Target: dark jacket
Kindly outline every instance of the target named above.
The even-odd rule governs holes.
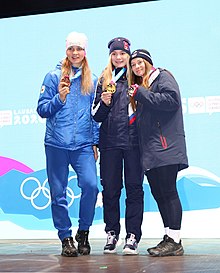
[[[102,84],[98,84],[93,105],[92,113],[94,120],[101,123],[100,129],[99,142],[99,147],[100,151],[104,149],[113,149],[117,148],[122,149],[129,149],[135,146],[138,146],[138,141],[137,132],[136,121],[129,125],[128,106],[130,101],[127,92],[128,86],[127,79],[124,73],[117,82],[116,87],[116,91],[113,95],[111,105],[107,106],[103,103],[101,99],[102,89]]]
[[[186,148],[184,128],[180,93],[178,85],[175,79],[168,71],[160,69],[160,72],[150,87],[150,90],[140,86],[137,91],[134,97],[138,103],[137,108],[137,118],[140,147],[143,166],[145,171],[150,169],[168,165],[178,164],[180,170],[188,167],[188,161],[186,152]]]

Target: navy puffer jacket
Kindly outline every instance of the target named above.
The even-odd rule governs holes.
[[[135,120],[130,126],[129,122],[128,107],[130,101],[127,92],[128,86],[127,79],[124,73],[117,82],[116,87],[116,91],[113,95],[111,105],[107,106],[102,102],[101,98],[102,90],[102,86],[100,82],[97,87],[93,107],[92,113],[94,120],[101,123],[100,130],[99,143],[99,147],[100,151],[102,150],[119,148],[120,149],[129,149],[138,145],[137,126]]]

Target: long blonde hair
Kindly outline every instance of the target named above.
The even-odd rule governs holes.
[[[108,63],[107,65],[101,74],[99,78],[99,83],[102,84],[102,89],[103,91],[106,90],[107,85],[111,82],[112,78],[112,72],[114,69],[114,67],[111,60],[111,55],[110,53]],[[126,53],[127,57],[127,62],[126,66],[127,70],[126,73],[126,77],[128,81],[129,82],[130,82],[130,78],[131,74],[129,70],[129,58],[130,58],[129,54]]]
[[[101,83],[102,85],[102,90],[105,91],[108,84],[111,82],[112,78],[112,72],[114,68],[114,67],[111,60],[111,55],[110,53],[108,63],[107,65],[101,74],[98,81],[100,85]],[[126,68],[127,68],[126,73],[126,77],[129,84],[131,81],[131,72],[129,64],[130,55],[126,53],[127,57],[127,61]],[[136,109],[136,104],[133,98],[131,97],[130,96],[130,101],[133,111],[137,110]]]
[[[85,56],[82,62],[82,66],[81,85],[81,91],[83,95],[87,95],[87,94],[91,93],[93,87],[92,74],[88,64],[88,60],[87,60],[86,56]],[[67,56],[63,61],[62,63],[61,72],[61,78],[66,75],[70,75],[72,71],[72,65]]]

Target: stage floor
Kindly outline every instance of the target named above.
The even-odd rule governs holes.
[[[136,256],[123,256],[122,253],[123,244],[119,245],[117,254],[107,255],[102,253],[105,239],[90,239],[92,250],[90,256],[68,257],[63,257],[60,255],[61,249],[61,243],[57,240],[0,240],[0,272],[49,272],[94,273],[98,272],[103,273],[200,273],[220,273],[220,238],[217,239],[182,239],[185,252],[184,256],[176,257],[151,257],[147,254],[146,249],[158,243],[159,239],[142,239],[139,245],[139,250],[140,254]]]

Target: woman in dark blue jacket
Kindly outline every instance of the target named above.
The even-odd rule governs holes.
[[[100,171],[101,183],[103,187],[103,201],[105,229],[107,236],[107,242],[104,248],[104,253],[115,253],[120,231],[120,210],[119,203],[122,187],[123,189],[123,177],[126,193],[126,210],[125,214],[126,242],[123,250],[123,254],[138,254],[137,247],[141,237],[141,227],[143,216],[143,173],[140,162],[140,156],[135,116],[135,110],[133,102],[127,94],[128,83],[127,78],[127,66],[129,66],[130,48],[130,42],[124,38],[118,37],[110,41],[108,45],[110,52],[110,58],[109,63],[102,74],[96,92],[92,113],[95,120],[101,123],[100,130],[99,144],[100,156]]]
[[[46,154],[48,182],[50,187],[52,216],[55,228],[57,229],[59,238],[62,242],[62,256],[76,256],[79,254],[86,255],[90,253],[90,245],[88,240],[89,230],[93,220],[95,211],[95,207],[98,191],[97,183],[96,162],[98,154],[96,145],[98,144],[99,130],[99,125],[93,119],[91,115],[91,107],[94,97],[94,92],[98,78],[91,73],[86,56],[87,37],[82,33],[72,32],[67,36],[66,43],[66,57],[54,70],[49,72],[44,78],[38,103],[37,112],[42,118],[46,118],[45,149]],[[78,252],[75,247],[71,228],[72,224],[69,215],[68,203],[66,194],[68,182],[69,166],[70,164],[77,175],[78,185],[81,189],[79,220],[79,227],[75,238],[78,242]]]
[[[165,234],[163,240],[155,247],[148,249],[149,254],[153,256],[183,255],[183,249],[180,238],[180,233],[182,217],[182,208],[176,186],[176,180],[178,171],[188,167],[183,119],[180,93],[178,85],[172,74],[164,69],[154,68],[151,56],[148,50],[140,49],[134,51],[131,56],[130,61],[132,72],[131,82],[132,84],[128,92],[130,96],[134,98],[137,103],[137,120],[141,154],[141,160],[153,195],[157,203],[163,222],[165,230]]]

